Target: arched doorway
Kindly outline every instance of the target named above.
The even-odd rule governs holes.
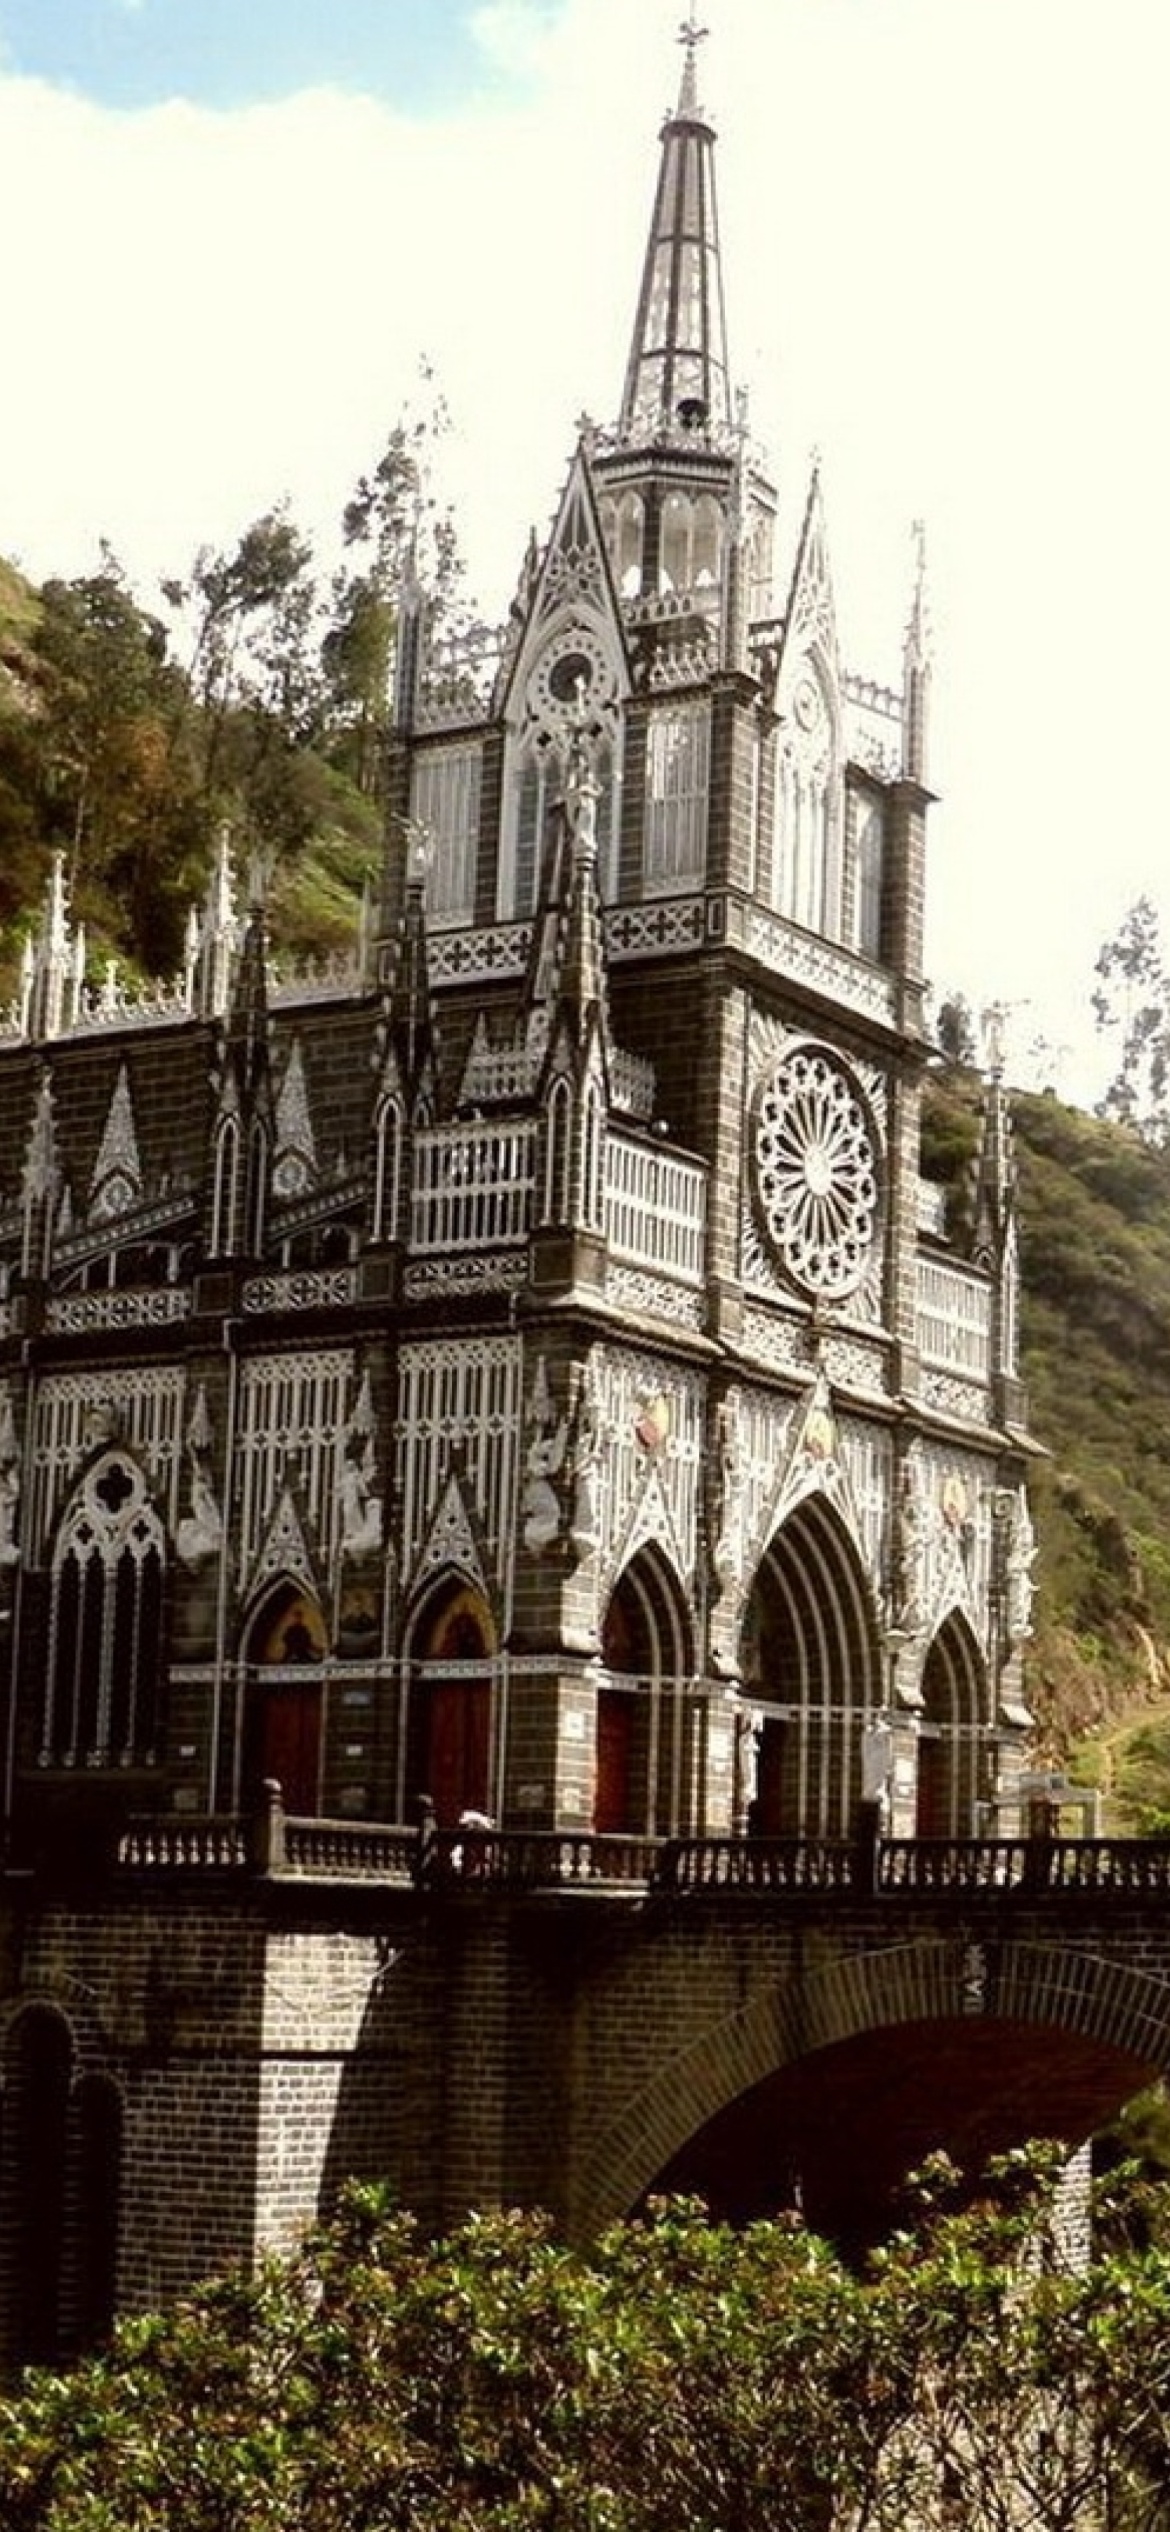
[[[408,1815],[413,1817],[424,1797],[433,1804],[438,1827],[453,1828],[468,1810],[490,1817],[492,1806],[492,1680],[495,1666],[496,1634],[491,1614],[482,1595],[469,1584],[452,1584],[427,1604],[412,1637],[415,1660],[407,1732],[406,1793]]]
[[[820,1837],[852,1835],[860,1791],[861,1732],[866,1717],[879,1707],[881,1670],[874,1615],[857,1552],[830,1503],[815,1496],[799,1506],[776,1533],[760,1565],[748,1603],[741,1644],[744,1694],[755,1714],[755,1784],[745,1789],[747,1826],[754,1834]]]
[[[244,1799],[254,1803],[264,1782],[275,1781],[281,1786],[285,1809],[294,1816],[313,1817],[319,1812],[323,1715],[323,1686],[320,1667],[328,1648],[324,1619],[316,1598],[290,1579],[267,1597],[249,1629],[246,1650],[249,1672],[244,1742]]]
[[[19,2010],[5,2039],[0,2080],[0,2365],[57,2364],[100,2343],[112,2326],[121,2199],[122,2096],[114,2082],[102,2072],[78,2076],[73,2033],[55,2006],[30,2003]]]
[[[968,1837],[979,1832],[990,1787],[986,1777],[986,1724],[988,1704],[984,1666],[969,1626],[957,1612],[952,1612],[929,1647],[922,1680],[923,1707],[918,1748],[916,1834],[920,1837]]]
[[[690,1636],[676,1583],[661,1558],[650,1548],[639,1553],[619,1578],[607,1608],[600,1638],[605,1675],[598,1688],[593,1823],[596,1832],[647,1835],[677,1834],[694,1825],[700,1767],[696,1739],[700,1720],[691,1691],[692,1663]]]

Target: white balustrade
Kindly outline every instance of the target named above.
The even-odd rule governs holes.
[[[535,1124],[529,1120],[500,1123],[471,1122],[424,1129],[415,1139],[410,1246],[419,1255],[477,1250],[523,1242],[531,1225],[535,1172]]]
[[[977,1273],[921,1256],[918,1261],[917,1339],[923,1361],[984,1382],[990,1373],[991,1293],[989,1283]]]
[[[705,1263],[707,1179],[702,1163],[610,1130],[605,1146],[605,1229],[613,1254],[693,1283],[702,1281]]]

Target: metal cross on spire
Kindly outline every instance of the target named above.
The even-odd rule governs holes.
[[[696,58],[698,46],[709,36],[709,29],[697,23],[696,0],[689,0],[688,16],[680,25],[678,40],[687,48],[678,111],[684,115],[698,113]]]

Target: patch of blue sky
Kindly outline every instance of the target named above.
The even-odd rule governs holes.
[[[0,0],[0,68],[71,89],[102,105],[125,110],[150,107],[176,98],[219,110],[278,100],[302,89],[323,86],[368,94],[414,115],[438,112],[496,82],[498,74],[475,34],[476,0]]]

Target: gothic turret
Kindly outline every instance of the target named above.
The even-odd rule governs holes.
[[[692,648],[705,629],[718,638],[724,666],[745,665],[747,615],[769,607],[775,493],[748,457],[742,399],[733,392],[729,360],[715,178],[715,132],[699,102],[696,53],[703,34],[692,11],[682,30],[685,58],[677,105],[662,127],[660,159],[617,425],[613,432],[598,434],[591,448],[609,551],[623,599],[663,599],[676,615],[686,603]]]
[[[903,703],[903,771],[909,779],[923,786],[928,780],[929,705],[931,680],[931,648],[926,586],[925,531],[920,521],[915,528],[916,566],[914,590],[904,646]]]
[[[661,160],[634,331],[627,366],[618,430],[623,440],[669,441],[731,428],[732,414],[714,171],[714,131],[699,107],[696,60],[701,34],[692,13],[682,32],[685,60],[677,107],[663,126]]]
[[[273,1106],[270,1073],[265,906],[257,883],[245,930],[222,1035],[222,1052],[213,1078],[218,1101],[213,1131],[212,1211],[210,1248],[212,1255],[258,1257],[263,1251],[273,1142]]]

